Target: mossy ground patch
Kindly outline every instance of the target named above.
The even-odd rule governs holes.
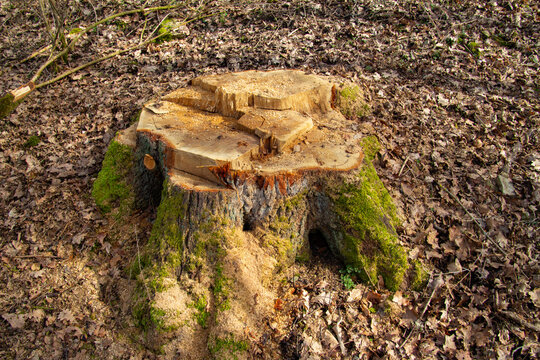
[[[102,164],[102,168],[96,180],[93,185],[92,195],[95,200],[97,205],[103,212],[108,213],[117,208],[117,214],[124,214],[132,209],[134,198],[134,193],[133,186],[130,181],[130,177],[133,166],[134,156],[132,149],[130,147],[113,140],[110,144]]]

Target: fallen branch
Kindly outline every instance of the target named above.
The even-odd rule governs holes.
[[[48,85],[49,85],[70,75],[76,72],[116,56],[143,47],[165,35],[168,33],[164,33],[149,39],[132,47],[125,49],[116,51],[100,58],[96,59],[72,69],[68,70],[52,79],[39,84],[35,86],[35,90]]]
[[[144,12],[145,13],[161,10],[170,10],[178,7],[181,5],[170,5],[157,7],[131,10],[115,14],[96,22],[79,32],[67,46],[62,51],[51,57],[41,66],[28,83],[14,90],[7,92],[4,96],[0,98],[0,119],[4,118],[12,112],[20,103],[23,99],[35,90],[51,84],[83,69],[116,56],[145,46],[152,42],[157,40],[162,37],[169,35],[169,32],[165,32],[156,36],[150,38],[145,41],[126,49],[116,51],[77,67],[66,71],[59,75],[51,79],[41,83],[35,84],[37,80],[45,69],[61,57],[67,54],[75,45],[82,35],[102,24],[115,18],[131,14]],[[215,13],[197,16],[189,20],[184,20],[183,25],[215,15]]]
[[[114,14],[96,22],[81,30],[62,51],[53,56],[39,68],[30,81],[35,83],[43,71],[49,66],[61,57],[65,56],[70,51],[83,35],[87,33],[95,28],[100,25],[119,17],[137,13],[146,13],[163,10],[169,10],[177,8],[182,5],[171,5],[169,6],[164,6],[131,10],[115,14]]]
[[[30,55],[26,58],[21,61],[20,64],[22,64],[36,57],[37,57],[51,49],[52,49],[52,45],[48,45],[36,51]]]

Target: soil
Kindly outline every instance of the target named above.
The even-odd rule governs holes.
[[[399,233],[402,245],[409,249],[409,259],[419,261],[429,272],[428,286],[389,293],[379,284],[356,284],[355,270],[313,261],[295,263],[279,285],[280,297],[274,300],[275,322],[267,325],[277,331],[251,345],[248,354],[254,358],[391,358],[526,359],[540,356],[537,313],[540,306],[539,250],[540,162],[539,4],[532,1],[413,1],[407,2],[294,0],[278,2],[210,1],[204,6],[215,15],[190,23],[181,35],[95,65],[33,93],[9,116],[0,122],[0,279],[4,285],[0,292],[0,357],[9,359],[76,358],[130,359],[160,358],[160,353],[144,347],[143,335],[133,324],[129,309],[122,309],[128,266],[146,241],[157,206],[133,215],[126,225],[101,216],[90,194],[108,143],[118,130],[128,127],[144,104],[176,89],[195,76],[235,71],[292,68],[315,74],[343,76],[367,88],[370,110],[356,118],[355,136],[377,135],[384,147],[375,160],[376,169],[395,200],[404,221]],[[2,94],[24,84],[47,58],[46,54],[22,61],[51,42],[37,2],[6,1],[0,4],[0,90]],[[175,10],[125,16],[92,30],[64,61],[60,61],[43,73],[42,81],[118,48],[127,48],[149,35],[165,17],[183,19],[199,4],[187,4]],[[141,5],[138,1],[71,2],[61,7],[67,29],[81,27],[116,12]],[[145,7],[163,3],[147,1]]]

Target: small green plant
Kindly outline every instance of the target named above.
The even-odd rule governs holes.
[[[128,24],[125,22],[121,20],[116,20],[115,23],[116,26],[119,31],[124,31],[128,28]]]
[[[219,21],[221,25],[224,25],[227,19],[228,14],[227,11],[222,11],[219,16]]]
[[[478,57],[482,55],[482,52],[480,51],[478,43],[474,42],[475,41],[471,41],[467,43],[466,47],[467,49],[473,56]]]
[[[466,50],[468,52],[474,56],[475,57],[479,57],[482,55],[482,51],[480,51],[480,47],[478,43],[477,42],[468,40],[468,36],[464,33],[461,33],[458,37],[458,44],[462,45]]]
[[[30,136],[24,144],[23,146],[26,148],[28,148],[36,146],[41,142],[41,138],[38,136],[32,135],[34,136]]]
[[[208,320],[210,313],[206,310],[207,306],[207,301],[205,297],[201,296],[193,303],[190,306],[196,309],[198,311],[195,315],[195,319],[198,324],[203,328],[207,328],[208,324]]]
[[[340,270],[342,283],[347,290],[350,290],[354,288],[356,284],[353,278],[357,277],[361,272],[359,269],[351,265],[347,265],[345,268]]]
[[[80,33],[82,30],[83,32],[83,29],[78,27],[74,28],[69,31],[69,35],[72,35]]]
[[[492,36],[492,38],[495,42],[501,46],[511,49],[516,47],[516,42],[514,41],[509,37],[504,34],[496,34]]]
[[[155,42],[160,43],[170,41],[186,35],[186,33],[182,30],[185,29],[185,22],[181,20],[172,18],[168,18],[163,21],[160,26],[158,32],[159,37]]]

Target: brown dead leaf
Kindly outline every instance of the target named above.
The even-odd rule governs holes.
[[[443,346],[443,348],[446,353],[453,354],[456,352],[457,348],[456,349],[455,339],[455,335],[446,335],[445,338],[445,342]]]
[[[540,288],[536,288],[533,290],[528,292],[528,294],[530,297],[534,305],[538,308],[540,308]]]
[[[59,321],[71,323],[75,321],[75,319],[71,311],[69,310],[64,310],[59,313],[58,318]]]
[[[375,304],[375,305],[380,303],[382,299],[382,295],[374,291],[369,291],[367,295],[367,300],[373,304]]]
[[[408,299],[404,298],[402,295],[401,291],[396,291],[392,299],[393,302],[401,306],[405,306],[409,305],[409,303]]]
[[[333,297],[333,293],[331,292],[324,292],[324,291],[319,294],[311,299],[312,303],[316,303],[321,305],[325,305],[327,306],[331,304],[332,302]]]
[[[29,318],[35,322],[41,322],[45,316],[45,314],[44,310],[40,309],[36,309],[29,314]]]
[[[2,318],[8,322],[12,328],[17,329],[21,329],[24,327],[25,323],[25,319],[24,315],[20,314],[11,313],[9,314],[4,314],[3,313]]]
[[[430,225],[426,231],[426,242],[431,245],[434,249],[438,249],[439,247],[438,240],[437,238],[438,234],[437,230],[434,229],[433,224],[430,224]]]
[[[353,302],[360,301],[363,297],[364,290],[361,289],[357,287],[357,288],[352,289],[349,294],[346,301],[349,302]]]
[[[457,259],[456,257],[454,261],[449,263],[447,267],[448,271],[452,273],[458,273],[462,271],[462,266],[458,258]]]
[[[284,301],[278,298],[274,300],[274,309],[278,311],[284,310],[283,309],[284,305]]]

